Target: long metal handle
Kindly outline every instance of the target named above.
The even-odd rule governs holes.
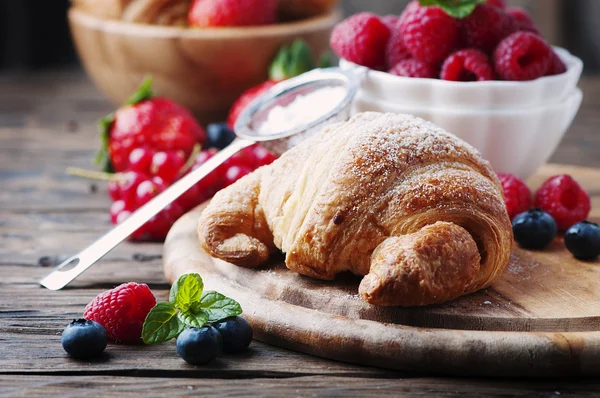
[[[58,265],[56,269],[42,280],[40,284],[51,290],[58,290],[67,285],[133,233],[153,217],[232,156],[241,150],[253,144],[255,142],[237,138],[228,146],[216,154],[205,163],[182,178],[136,211],[132,215],[78,254]],[[61,269],[70,265],[73,266],[66,270]]]

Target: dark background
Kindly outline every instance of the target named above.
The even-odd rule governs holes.
[[[69,5],[69,0],[0,0],[0,70],[37,70],[42,68],[78,65],[78,61],[73,49],[66,20],[66,11]],[[509,4],[524,6],[530,11],[547,39],[553,44],[564,46],[584,60],[587,73],[600,71],[600,0],[509,0]],[[399,14],[407,2],[406,0],[341,0],[346,14],[367,10],[383,14]]]

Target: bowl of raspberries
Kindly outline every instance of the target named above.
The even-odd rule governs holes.
[[[332,32],[330,45],[340,58],[340,67],[345,70],[354,70],[362,76],[362,83],[354,103],[354,112],[372,111],[414,114],[438,124],[476,147],[489,160],[496,171],[514,174],[522,178],[528,177],[551,156],[576,115],[582,100],[582,91],[576,87],[584,67],[582,61],[564,49],[551,46],[541,35],[527,11],[517,7],[508,7],[504,0],[450,1],[444,0],[413,0],[399,16],[379,16],[369,13],[356,14],[339,23]],[[367,67],[367,73],[360,73]]]

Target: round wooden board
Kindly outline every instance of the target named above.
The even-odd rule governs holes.
[[[342,275],[334,282],[317,281],[289,271],[283,263],[283,257],[273,259],[272,263],[257,270],[244,269],[211,257],[198,246],[196,234],[197,220],[202,210],[200,206],[183,217],[173,226],[165,243],[164,254],[165,274],[171,283],[184,273],[197,272],[204,278],[206,288],[219,291],[238,300],[244,309],[244,314],[253,324],[256,338],[267,343],[328,358],[362,364],[401,370],[467,375],[510,376],[543,376],[600,375],[600,262],[579,262],[568,253],[559,238],[544,252],[530,252],[515,248],[507,272],[492,287],[439,306],[420,308],[375,307],[364,303],[356,293],[360,278],[350,275]],[[546,165],[529,183],[534,188],[550,174],[571,173],[593,196],[593,220],[600,221],[600,170]]]

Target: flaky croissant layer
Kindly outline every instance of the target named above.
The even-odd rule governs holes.
[[[320,279],[333,279],[337,273],[346,271],[365,276],[359,289],[362,298],[371,304],[410,306],[440,303],[488,286],[503,272],[508,263],[512,244],[512,228],[505,208],[500,183],[488,164],[474,148],[436,126],[413,116],[370,112],[357,115],[347,122],[334,125],[289,151],[271,165],[259,169],[217,194],[201,215],[198,231],[200,244],[211,255],[240,266],[251,268],[263,264],[272,252],[278,249],[286,253],[286,267],[301,274]]]

